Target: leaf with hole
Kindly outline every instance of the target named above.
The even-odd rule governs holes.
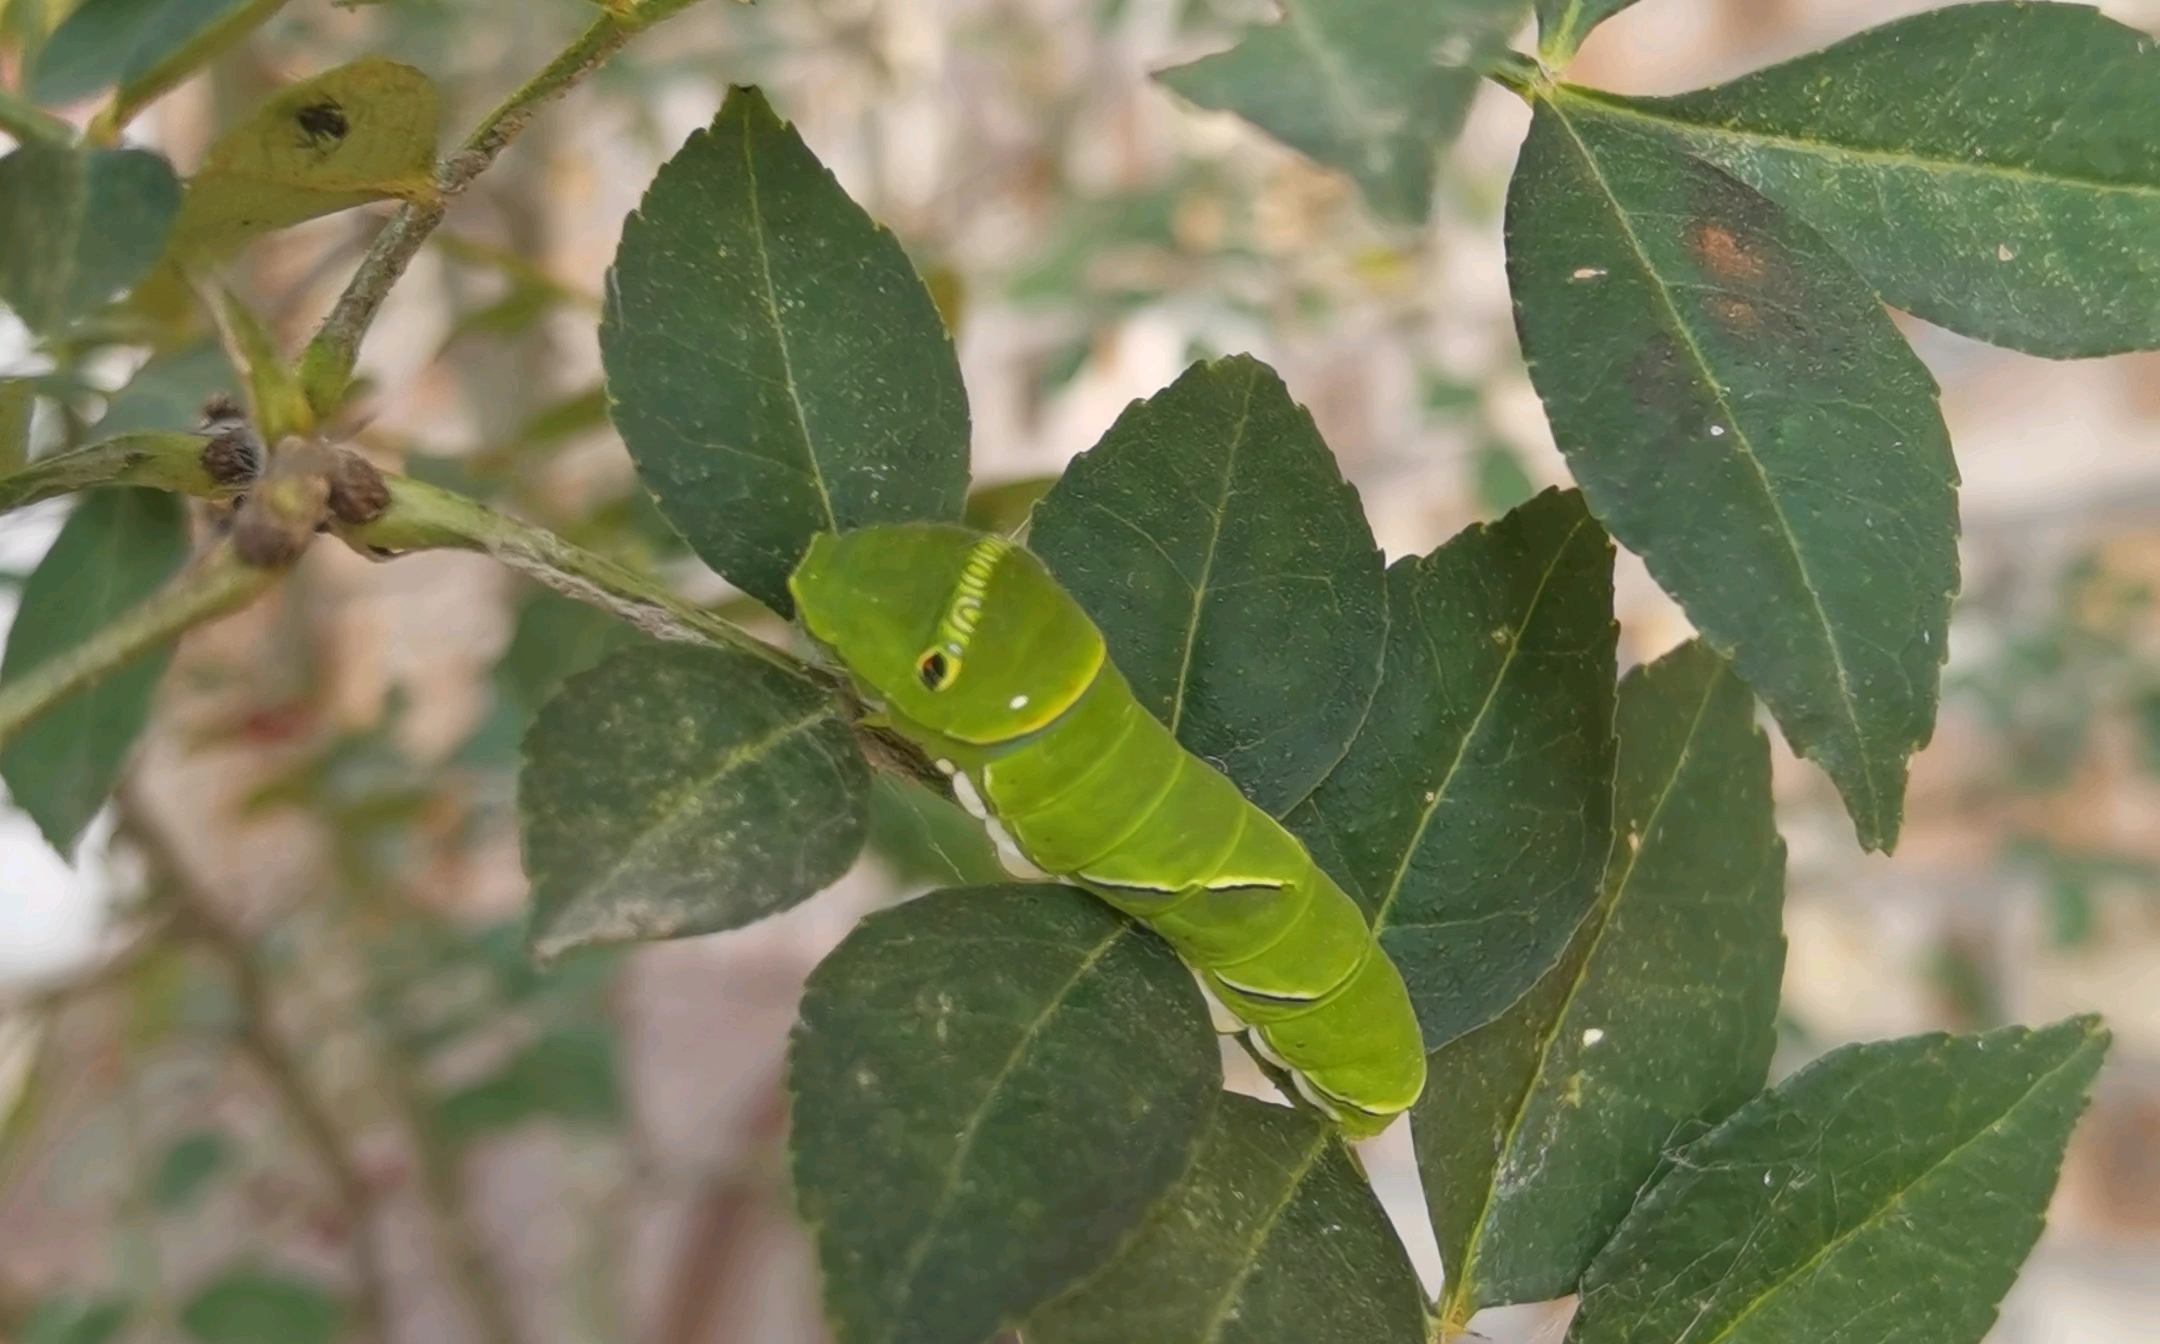
[[[215,141],[189,185],[168,255],[189,267],[224,258],[255,237],[327,214],[383,199],[427,200],[433,197],[440,100],[431,79],[415,68],[376,57],[366,57],[281,89]]]

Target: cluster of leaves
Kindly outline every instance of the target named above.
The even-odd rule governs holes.
[[[1222,1093],[1204,1008],[1175,960],[1143,932],[1075,892],[1000,884],[939,891],[870,918],[813,976],[791,1054],[795,1190],[819,1243],[829,1312],[845,1340],[973,1339],[1019,1324],[1030,1339],[1425,1338],[1431,1312],[1452,1332],[1481,1307],[1583,1293],[1574,1338],[1675,1338],[1709,1318],[1740,1338],[1788,1338],[1864,1314],[1945,1339],[1977,1339],[2036,1233],[2058,1156],[2105,1046],[2096,1023],[1853,1047],[1766,1091],[1781,959],[1782,872],[1755,693],[1844,788],[1865,841],[1894,839],[1906,756],[1929,732],[1955,562],[1954,473],[1931,382],[1880,309],[1873,286],[1823,233],[1686,146],[1620,122],[1627,104],[1503,66],[1539,110],[1510,204],[1512,269],[1527,352],[1585,490],[1542,495],[1431,553],[1386,567],[1323,442],[1274,374],[1248,358],[1205,363],[1123,416],[1027,513],[1025,538],[1096,619],[1142,702],[1293,830],[1364,907],[1412,989],[1434,1072],[1412,1127],[1450,1279],[1432,1309],[1351,1158],[1315,1117]],[[815,531],[963,513],[966,404],[937,310],[895,242],[865,218],[754,91],[742,90],[662,171],[624,231],[601,334],[616,422],[660,508],[709,565],[785,616],[784,576]],[[744,652],[635,648],[566,683],[529,736],[522,791],[537,948],[735,928],[829,884],[863,844],[872,788],[835,692]],[[1706,637],[1616,681],[1608,527],[1641,545]],[[1979,22],[2032,23],[2024,7],[1985,7]],[[1909,1266],[1932,1266],[1923,1303]]]
[[[828,1313],[843,1341],[1200,1339],[1422,1341],[1491,1305],[1582,1295],[1571,1339],[1796,1338],[1872,1322],[1915,1339],[1977,1340],[2034,1239],[2065,1141],[2107,1044],[2095,1021],[1849,1047],[1765,1089],[1780,969],[1783,866],[1755,697],[1839,787],[1865,846],[1895,843],[1908,758],[1932,733],[1956,561],[1955,469],[1932,385],[1882,304],[2015,348],[2061,357],[2160,345],[2150,234],[2160,150],[2137,134],[2160,81],[2152,40],[2073,5],[1974,4],[1922,15],[1731,84],[1672,99],[1624,99],[1559,78],[1582,36],[1628,0],[1538,0],[1539,56],[1507,50],[1530,0],[1446,0],[1408,40],[1398,5],[1298,0],[1283,21],[1165,80],[1350,174],[1383,214],[1422,219],[1438,153],[1483,77],[1513,88],[1535,111],[1508,199],[1508,265],[1524,352],[1580,491],[1546,492],[1431,552],[1387,565],[1320,435],[1271,370],[1245,357],[1201,364],[1126,414],[1039,499],[969,495],[967,397],[939,307],[894,238],[859,209],[755,90],[741,90],[664,167],[623,234],[600,331],[610,414],[666,522],[704,562],[784,619],[787,574],[815,532],[906,519],[1008,516],[1095,618],[1144,704],[1292,830],[1365,910],[1410,987],[1432,1067],[1412,1128],[1449,1279],[1430,1304],[1351,1154],[1313,1114],[1223,1092],[1219,1050],[1192,980],[1153,936],[1071,889],[992,882],[940,799],[872,772],[907,761],[862,728],[834,676],[704,623],[521,681],[475,753],[496,752],[534,704],[519,786],[536,953],[732,929],[803,901],[843,873],[873,833],[910,832],[962,881],[869,918],[812,977],[790,1054],[794,1189],[819,1244]],[[282,91],[222,139],[184,190],[154,155],[79,143],[20,98],[0,105],[23,145],[0,162],[0,293],[61,362],[140,335],[186,280],[255,235],[362,201],[433,193],[433,93],[406,68],[368,59]],[[92,494],[27,590],[4,676],[15,680],[128,608],[185,553],[182,513],[158,496]],[[113,90],[107,130],[277,5],[91,0],[36,54],[31,89]],[[70,844],[115,779],[157,676],[140,665],[49,716],[0,767],[57,844]],[[535,1094],[572,1117],[610,1108],[589,1032],[561,1030],[427,1125],[482,1133]],[[1642,554],[1703,637],[1619,678],[1610,586],[1614,539]],[[300,397],[243,307],[213,302],[267,437],[314,431],[322,386]],[[55,402],[74,437],[71,385],[0,388],[16,457],[33,398]]]

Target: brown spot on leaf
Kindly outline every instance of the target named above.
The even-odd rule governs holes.
[[[1723,285],[1751,284],[1761,280],[1766,273],[1766,264],[1757,244],[1717,222],[1703,221],[1690,228],[1688,240],[1690,249],[1712,278]]]

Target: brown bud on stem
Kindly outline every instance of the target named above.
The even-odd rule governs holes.
[[[235,516],[231,533],[236,553],[246,563],[260,567],[284,567],[298,560],[327,516],[331,489],[332,450],[319,443],[294,437],[283,441]]]
[[[328,510],[339,523],[356,526],[376,521],[391,503],[389,489],[379,469],[362,455],[348,448],[341,447],[334,450],[328,473]]]

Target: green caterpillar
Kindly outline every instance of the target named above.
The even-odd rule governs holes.
[[[1270,1059],[1289,1069],[1300,1091],[1355,1139],[1377,1134],[1419,1097],[1426,1076],[1421,1036],[1403,981],[1352,899],[1315,865],[1299,842],[1216,770],[1188,752],[1141,706],[1108,655],[1101,632],[1034,555],[1001,538],[946,524],[884,526],[815,538],[789,584],[810,637],[834,653],[879,712],[951,775],[957,796],[989,825],[1001,848],[1143,920],[1171,944]]]

